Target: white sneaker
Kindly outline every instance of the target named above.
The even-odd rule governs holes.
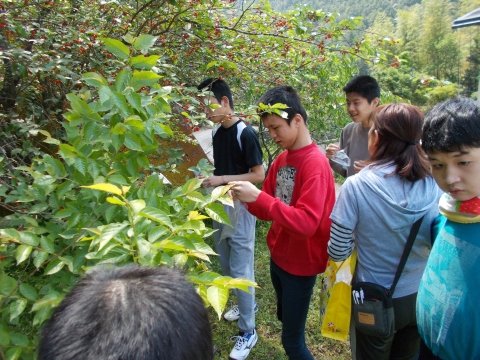
[[[223,316],[225,320],[230,321],[234,321],[238,320],[240,316],[240,312],[238,306],[239,305],[233,305]],[[259,305],[255,304],[254,312],[257,313],[258,311],[258,306]]]
[[[257,342],[258,336],[255,330],[251,333],[241,333],[237,336],[233,336],[232,339],[237,341],[236,342],[230,354],[229,357],[230,360],[245,360],[248,356],[251,350]]]
[[[230,321],[235,321],[239,319],[240,315],[240,313],[238,305],[233,305],[223,316],[225,320]]]

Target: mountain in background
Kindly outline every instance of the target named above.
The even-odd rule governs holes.
[[[304,4],[313,7],[314,9],[318,9],[333,13],[338,13],[341,18],[362,16],[367,27],[372,25],[376,15],[381,11],[391,18],[395,18],[397,9],[405,8],[422,2],[419,0],[340,0],[333,1],[329,0],[304,0],[300,1],[290,0],[274,0],[269,3],[271,3],[272,8],[281,11],[294,9],[294,8]]]

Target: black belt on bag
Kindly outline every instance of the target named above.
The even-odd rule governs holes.
[[[424,215],[412,225],[407,241],[397,268],[393,282],[390,288],[386,288],[380,285],[369,282],[357,282],[352,285],[352,292],[353,304],[352,304],[355,326],[357,330],[367,335],[379,337],[389,337],[393,335],[394,331],[395,322],[392,297],[399,279],[403,270],[424,217]]]

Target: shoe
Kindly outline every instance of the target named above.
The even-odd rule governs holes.
[[[237,336],[233,336],[231,340],[237,340],[229,356],[229,360],[243,360],[247,358],[251,350],[257,342],[258,336],[255,330],[251,333],[241,333]]]
[[[234,321],[238,320],[240,316],[240,312],[238,306],[239,305],[233,305],[223,316],[225,320],[230,321]],[[255,304],[254,312],[257,313],[258,311],[258,306],[259,305]]]

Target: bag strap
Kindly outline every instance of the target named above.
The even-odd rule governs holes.
[[[425,216],[423,216],[419,219],[412,225],[403,253],[396,271],[394,279],[391,287],[389,291],[390,296],[393,296],[394,291],[399,279],[405,265],[410,252],[418,232],[421,224]]]

